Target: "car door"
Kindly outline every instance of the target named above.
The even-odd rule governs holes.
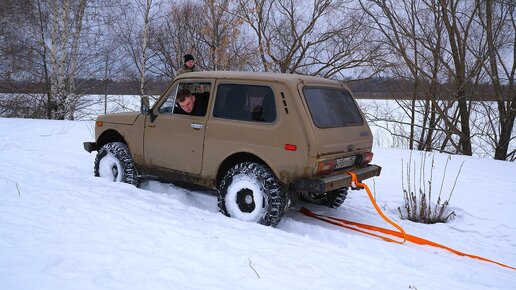
[[[166,98],[163,98],[153,109],[153,114],[147,117],[144,135],[144,157],[147,165],[180,171],[192,174],[200,174],[202,167],[202,161],[205,129],[208,115],[200,116],[194,116],[175,113],[173,109],[177,106],[175,100],[177,92],[184,88],[188,88],[192,90],[197,97],[204,96],[210,101],[209,97],[211,88],[211,82],[181,82],[171,87]]]

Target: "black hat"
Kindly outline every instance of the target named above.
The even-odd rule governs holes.
[[[184,61],[185,63],[190,60],[194,60],[194,57],[190,54],[185,54],[184,57]]]

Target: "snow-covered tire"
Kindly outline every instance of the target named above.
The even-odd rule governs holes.
[[[245,221],[255,222],[269,226],[276,226],[282,218],[285,208],[285,196],[283,188],[276,178],[267,167],[257,163],[246,162],[236,165],[227,172],[219,184],[218,193],[218,205],[221,212],[227,216],[236,218]]]
[[[341,206],[345,200],[347,196],[347,188],[336,189],[331,191],[320,194],[305,192],[301,193],[301,198],[306,201],[314,204],[326,206],[332,208],[337,208]]]
[[[110,142],[101,147],[97,154],[94,165],[94,176],[106,178],[115,182],[122,182],[138,186],[138,174],[133,162],[128,146],[126,144],[119,142]]]

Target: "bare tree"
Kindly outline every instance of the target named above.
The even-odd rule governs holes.
[[[95,62],[97,54],[97,48],[93,40],[93,34],[98,33],[99,27],[96,21],[96,11],[98,2],[94,0],[33,0],[28,10],[30,18],[24,29],[27,39],[26,48],[30,50],[30,54],[27,60],[30,64],[25,73],[32,76],[32,81],[43,81],[46,100],[42,101],[47,112],[46,117],[52,119],[75,119],[76,110],[85,100],[82,95],[83,88],[79,88],[86,78],[94,76],[98,69]]]
[[[178,2],[171,5],[165,18],[161,23],[157,23],[152,29],[153,39],[152,48],[157,59],[162,64],[157,67],[157,73],[172,78],[183,63],[183,54],[190,53],[194,55],[198,66],[203,69],[216,70],[238,70],[245,69],[250,62],[251,50],[242,30],[242,21],[232,13],[234,0],[202,0],[197,2],[189,1]]]
[[[138,66],[140,74],[140,85],[139,87],[140,95],[145,95],[146,74],[146,70],[148,59],[149,41],[150,19],[150,11],[152,7],[152,0],[146,0],[144,5],[143,14],[143,33],[141,49],[141,53],[140,62]]]
[[[516,90],[514,86],[514,78],[516,70],[516,3],[513,1],[501,1],[486,0],[482,1],[478,1],[479,8],[479,17],[483,31],[486,36],[486,61],[483,65],[491,83],[494,89],[493,92],[496,102],[498,111],[497,114],[488,114],[496,112],[487,111],[487,123],[482,131],[489,142],[494,148],[495,153],[494,158],[500,160],[505,160],[514,157],[516,148],[509,152],[509,146],[511,142],[516,136],[513,136],[514,121],[516,114]],[[512,59],[506,55],[512,51]],[[487,110],[492,109],[487,105],[483,107]]]
[[[455,99],[458,105],[459,110],[461,131],[460,134],[459,152],[468,155],[472,154],[470,122],[470,114],[468,104],[468,98],[466,94],[466,88],[470,80],[467,74],[468,37],[470,33],[479,7],[477,3],[466,1],[453,1],[439,0],[444,23],[447,33],[454,67],[448,67],[452,78],[451,80],[454,84],[454,89]],[[477,63],[473,65],[473,75],[478,72],[480,63],[477,59]]]
[[[182,64],[182,57],[186,52],[193,53],[195,42],[200,41],[196,37],[196,28],[200,26],[201,19],[196,12],[201,11],[201,6],[190,1],[180,3],[172,3],[167,10],[165,15],[160,22],[156,22],[151,25],[151,29],[153,37],[151,43],[151,47],[154,52],[154,55],[159,65],[153,68],[156,74],[170,78],[174,77]],[[198,65],[204,66],[201,59],[198,56]],[[196,50],[194,54],[198,54]]]
[[[264,71],[269,71],[271,64],[267,56],[267,44],[270,40],[267,39],[271,38],[267,35],[267,29],[268,25],[271,20],[272,7],[275,1],[254,0],[250,1],[244,1],[238,0],[238,16],[242,18],[250,27],[257,37],[257,44],[260,60]]]
[[[206,37],[202,35],[201,31],[207,30],[205,23],[206,8],[198,2],[188,1],[174,3],[168,8],[166,17],[160,22],[156,22],[152,29],[153,39],[152,48],[156,57],[160,64],[156,68],[157,73],[168,77],[173,78],[184,62],[183,57],[184,54],[194,54],[196,61],[196,65],[204,69],[209,67],[210,50],[206,45]]]
[[[48,52],[48,63],[45,57],[45,63],[49,67],[45,70],[49,73],[50,86],[51,104],[50,109],[51,113],[50,118],[55,119],[73,119],[73,113],[78,98],[75,92],[75,79],[77,75],[78,53],[79,42],[81,38],[83,30],[83,20],[85,13],[87,4],[87,0],[72,1],[65,1],[51,0],[46,3],[38,2],[40,11],[44,9],[48,11],[49,23],[49,39],[45,39],[44,34],[42,37],[43,44]]]
[[[160,15],[160,3],[152,0],[135,0],[130,2],[124,1],[116,1],[111,14],[112,21],[109,26],[113,29],[117,44],[119,43],[125,55],[124,62],[123,71],[126,77],[132,79],[136,84],[141,95],[147,94],[147,88],[152,76],[149,72],[153,69],[151,44],[151,28],[154,22],[159,21]]]
[[[430,99],[435,98],[435,82],[442,52],[441,39],[442,31],[439,26],[434,28],[431,18],[421,15],[429,15],[428,10],[418,1],[405,1],[395,7],[391,2],[381,1],[361,1],[362,8],[374,22],[381,36],[379,42],[383,43],[390,55],[386,60],[386,66],[393,76],[411,81],[413,85],[409,88],[393,88],[393,94],[398,97],[410,97],[410,102],[397,100],[401,108],[406,108],[405,113],[411,119],[409,124],[410,130],[407,134],[410,149],[416,147],[414,143],[418,141],[417,148],[429,150],[435,128],[435,116]],[[423,111],[416,110],[419,97],[423,94],[429,99],[422,102]],[[421,114],[422,127],[416,125],[416,114]],[[423,66],[425,71],[432,71],[432,77],[421,73]],[[425,47],[434,47],[431,54],[425,53]],[[415,137],[418,126],[420,133],[419,138]],[[426,87],[429,79],[432,85]],[[399,96],[400,92],[404,92],[405,96]],[[403,62],[403,66],[397,65]]]
[[[19,1],[7,0],[0,3],[0,80],[4,81],[9,81],[18,78],[20,73],[27,69],[27,59],[29,52],[26,36],[24,34],[24,27],[26,27],[30,19],[30,11],[33,10],[31,1],[27,0]]]
[[[0,87],[4,90],[12,90],[25,89],[19,85],[21,81],[30,82],[37,82],[41,80],[36,73],[40,69],[36,64],[35,58],[39,60],[38,52],[39,50],[37,43],[30,33],[31,24],[34,23],[34,13],[36,9],[34,1],[27,0],[19,1],[6,0],[0,3],[0,80],[2,84]],[[4,95],[0,102],[0,115],[7,117],[22,117],[39,118],[47,116],[47,107],[44,101],[36,95],[24,94],[14,94],[10,95]]]
[[[420,135],[418,148],[424,148],[428,150],[435,132],[436,127],[441,126],[435,121],[439,119],[444,125],[443,129],[446,135],[441,144],[441,151],[450,145],[460,154],[472,155],[470,117],[472,101],[476,100],[472,93],[475,83],[480,79],[479,74],[483,60],[481,56],[475,57],[475,51],[480,48],[470,45],[478,40],[473,38],[479,32],[475,20],[479,5],[474,1],[447,1],[409,0],[403,1],[403,8],[395,7],[392,2],[379,0],[360,1],[363,8],[374,21],[378,30],[383,35],[383,40],[393,51],[393,61],[397,58],[407,67],[414,84],[412,97],[413,101],[410,109],[412,122],[414,121],[415,97],[421,95],[427,98],[425,109],[424,125]],[[415,138],[413,130],[410,138]],[[456,116],[450,112],[457,112]],[[437,119],[435,113],[439,115]]]
[[[212,70],[226,70],[242,66],[239,61],[240,53],[232,54],[236,51],[231,50],[232,45],[238,42],[240,35],[242,21],[229,11],[232,7],[233,0],[202,0],[201,5],[204,17],[198,32],[201,43],[207,51],[200,52],[204,49],[200,46],[198,50],[204,57],[206,67]]]
[[[342,74],[343,70],[371,64],[373,57],[378,51],[378,47],[360,44],[370,43],[367,27],[359,11],[347,6],[352,1],[336,0],[298,1],[288,0],[258,0],[248,1],[238,0],[238,15],[249,27],[254,33],[263,70],[290,73],[299,73],[325,76],[330,77]]]

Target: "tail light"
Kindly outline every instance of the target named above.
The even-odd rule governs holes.
[[[325,174],[329,174],[333,172],[335,168],[336,162],[335,160],[327,160],[316,163],[314,174],[314,175]]]
[[[296,151],[297,149],[297,145],[289,144],[285,144],[284,147],[285,150],[290,151]]]
[[[363,153],[363,158],[361,164],[363,166],[367,165],[368,164],[372,161],[373,157],[373,153],[372,152],[368,152],[364,154]]]

